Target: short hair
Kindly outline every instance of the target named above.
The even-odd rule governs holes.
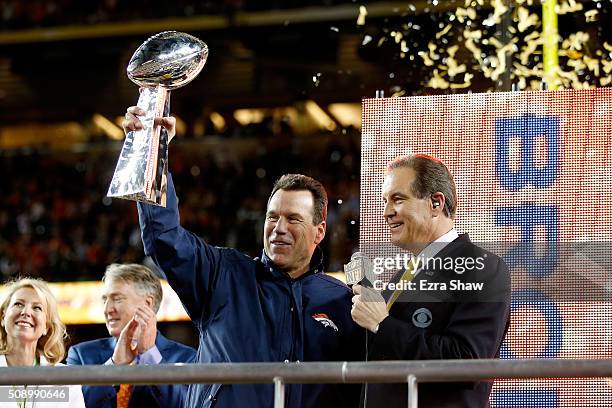
[[[152,270],[145,266],[140,264],[123,264],[113,263],[108,266],[102,279],[103,283],[107,280],[119,280],[127,283],[133,285],[136,291],[143,296],[149,295],[153,297],[154,303],[153,307],[156,313],[158,311],[162,301],[163,295],[160,279]]]
[[[387,167],[387,173],[398,168],[409,168],[414,170],[416,175],[411,187],[413,195],[422,199],[430,196],[434,193],[441,192],[445,198],[444,214],[449,218],[453,218],[456,212],[457,203],[456,186],[452,175],[446,166],[439,160],[431,156],[423,154],[413,154],[415,155],[401,156],[391,161]]]
[[[327,219],[327,211],[328,199],[326,191],[323,185],[317,180],[311,177],[300,174],[285,174],[278,179],[274,184],[272,191],[268,199],[268,204],[273,196],[278,190],[293,191],[298,191],[305,190],[311,192],[313,199],[313,224],[316,226]]]
[[[23,288],[30,288],[34,290],[45,304],[47,330],[46,334],[40,337],[37,342],[36,351],[37,355],[42,355],[51,364],[55,364],[60,362],[64,359],[65,353],[65,342],[68,337],[65,324],[61,320],[59,313],[56,299],[45,280],[30,278],[23,278],[7,283],[5,298],[0,305],[0,319],[3,321],[11,299],[15,292]],[[3,324],[0,328],[0,354],[7,354],[11,352],[11,345],[8,344],[8,335]]]

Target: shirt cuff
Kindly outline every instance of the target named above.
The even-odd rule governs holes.
[[[156,345],[136,357],[136,364],[141,364],[145,365],[158,364],[162,361],[162,356],[159,351]]]

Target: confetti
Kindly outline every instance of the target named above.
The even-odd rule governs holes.
[[[529,27],[536,26],[539,21],[539,17],[535,14],[529,14],[529,10],[524,7],[519,7],[517,10],[518,23],[517,26],[519,32],[525,32]]]
[[[555,10],[558,15],[562,15],[575,12],[580,11],[583,9],[583,5],[580,3],[578,3],[574,0],[570,0],[560,4],[555,7]]]
[[[405,15],[407,19],[393,27],[384,27],[385,35],[377,38],[380,47],[387,40],[386,45],[393,44],[400,59],[408,63],[419,58],[423,61],[424,77],[422,85],[438,89],[466,89],[478,84],[478,90],[489,80],[489,90],[499,89],[502,82],[507,86],[506,75],[521,89],[539,89],[544,76],[543,61],[543,49],[545,36],[542,32],[542,0],[464,0],[450,10],[442,12],[431,10],[426,13],[436,29],[433,36],[427,33],[428,25],[413,15]],[[608,35],[604,22],[608,22],[610,10],[603,0],[558,0],[555,9],[558,15],[567,15],[558,21],[558,65],[553,72],[553,81],[561,87],[581,89],[587,87],[612,85],[612,44],[601,40]],[[601,27],[594,26],[595,21],[600,21]],[[416,11],[410,4],[407,9]],[[363,21],[368,12],[364,9]]]
[[[366,16],[368,15],[367,9],[365,6],[361,5],[359,8],[359,13],[356,24],[358,25],[356,26],[361,26],[365,25]]]

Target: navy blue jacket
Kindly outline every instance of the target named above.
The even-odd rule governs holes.
[[[172,179],[168,177],[167,208],[138,203],[140,225],[145,251],[165,273],[169,282],[178,295],[199,332],[198,362],[256,362],[341,361],[358,359],[365,340],[365,333],[352,321],[350,313],[352,292],[343,283],[322,273],[321,251],[317,249],[312,259],[310,271],[294,281],[278,269],[264,253],[261,259],[253,259],[233,249],[213,247],[180,226],[177,200]],[[189,386],[186,407],[271,407],[273,403],[273,385],[194,384]],[[359,387],[344,385],[287,385],[285,390],[287,407],[331,407],[354,406],[358,401]]]
[[[497,358],[509,324],[510,302],[510,274],[504,261],[493,253],[486,251],[471,243],[467,235],[461,235],[434,256],[440,260],[483,259],[483,269],[467,271],[460,275],[449,269],[440,269],[440,265],[422,269],[413,279],[417,290],[406,290],[391,307],[389,316],[381,322],[377,334],[373,335],[369,350],[369,360],[424,360]],[[425,408],[483,408],[487,406],[492,383],[488,382],[470,383],[421,383],[418,387],[418,406]],[[407,405],[407,386],[403,384],[367,384],[365,408],[386,408]],[[462,282],[483,283],[483,289],[478,291],[431,290],[428,284],[445,283],[450,289],[450,281],[459,278]],[[391,281],[399,281],[400,272]]]
[[[145,407],[149,408],[160,407],[180,407],[184,402],[187,387],[183,385],[150,385],[148,386],[135,386],[131,395],[129,405],[131,407]],[[67,365],[100,365],[106,363],[113,353],[116,342],[115,338],[109,337],[80,343],[71,347],[68,351]],[[195,349],[170,340],[165,337],[158,332],[156,338],[156,345],[162,357],[160,364],[167,363],[189,363],[194,361],[195,355]],[[86,407],[91,408],[116,408],[116,396],[118,388],[111,386],[94,386],[82,385]]]

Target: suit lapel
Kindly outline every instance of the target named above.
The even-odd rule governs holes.
[[[104,341],[100,343],[99,356],[99,362],[96,363],[102,364],[106,362],[113,354],[116,342],[114,337],[110,337],[103,339]]]

